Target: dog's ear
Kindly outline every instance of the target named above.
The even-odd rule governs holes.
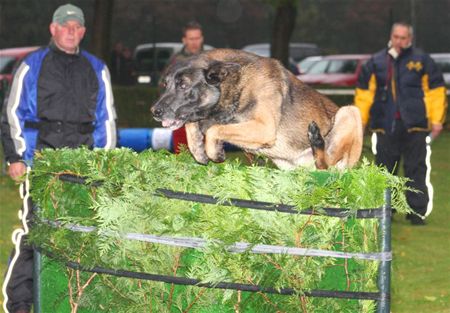
[[[233,73],[238,72],[241,67],[239,64],[230,62],[217,62],[217,61],[210,64],[208,68],[204,70],[205,79],[208,84],[213,85],[217,85],[221,83],[226,77]]]

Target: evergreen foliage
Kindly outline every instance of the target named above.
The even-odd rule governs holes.
[[[95,312],[368,312],[375,310],[373,301],[344,300],[303,297],[302,290],[325,289],[377,292],[376,281],[378,262],[317,257],[304,257],[274,254],[232,253],[226,250],[228,245],[238,242],[354,252],[378,252],[377,227],[379,222],[374,219],[337,218],[263,211],[169,199],[157,195],[157,189],[162,188],[185,192],[212,195],[224,203],[233,198],[262,201],[294,205],[299,211],[311,208],[318,210],[325,207],[349,208],[353,214],[359,209],[381,207],[384,202],[384,190],[391,188],[393,205],[400,214],[409,211],[404,195],[406,181],[364,161],[358,168],[344,171],[311,171],[300,168],[292,172],[256,166],[245,166],[236,161],[227,161],[221,164],[198,165],[187,152],[177,156],[163,151],[148,151],[138,154],[126,149],[117,149],[109,151],[81,149],[44,150],[36,156],[31,178],[33,199],[39,208],[38,217],[31,233],[31,241],[56,257],[59,262],[76,261],[88,267],[101,266],[109,268],[193,278],[212,283],[233,282],[279,288],[291,287],[298,291],[298,295],[288,296],[200,288],[193,286],[181,286],[66,270],[62,264],[53,266],[60,267],[59,271],[68,274],[66,289],[45,305],[59,305],[59,297],[68,298],[72,311]],[[207,240],[207,246],[202,249],[181,248],[124,239],[121,234],[134,233],[182,237],[199,237]],[[83,233],[49,225],[48,220],[97,227],[95,232]],[[87,178],[87,185],[62,182],[58,177],[65,173]],[[100,181],[101,185],[89,184]]]

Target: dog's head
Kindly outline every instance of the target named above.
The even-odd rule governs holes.
[[[186,123],[199,121],[207,118],[213,112],[215,107],[219,102],[221,92],[220,85],[230,74],[235,73],[240,69],[240,65],[236,63],[222,62],[199,59],[197,57],[186,61],[179,62],[169,67],[163,79],[163,85],[165,90],[151,109],[154,119],[162,122],[163,127],[174,129],[181,127]]]

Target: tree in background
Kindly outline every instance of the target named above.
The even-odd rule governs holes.
[[[110,45],[111,29],[112,15],[114,3],[114,0],[95,0],[94,9],[93,27],[92,34],[92,39],[90,42],[90,51],[97,56],[109,62],[110,52]]]
[[[191,0],[187,1],[165,0],[114,0],[114,6],[112,15],[111,42],[122,41],[125,45],[133,48],[138,44],[152,42],[154,37],[157,42],[180,41],[180,29],[188,20],[197,20],[204,28],[205,42],[216,47],[241,48],[245,45],[261,42],[271,42],[271,37],[288,42],[280,37],[289,35],[289,26],[284,30],[278,30],[280,35],[273,35],[275,27],[282,26],[275,22],[277,12],[282,10],[282,5],[285,1],[295,9],[283,16],[280,23],[287,25],[295,19],[295,26],[290,38],[290,42],[307,42],[316,43],[322,50],[323,54],[340,53],[372,53],[385,45],[392,22],[398,20],[411,21],[412,12],[415,12],[417,46],[428,52],[450,52],[450,20],[447,12],[450,12],[450,0],[376,0]],[[0,0],[0,48],[48,44],[49,33],[47,25],[56,7],[68,1],[62,0]],[[76,0],[75,4],[84,10],[88,31],[81,45],[89,50],[97,44],[107,46],[103,40],[109,40],[109,35],[97,30],[94,22],[99,23],[98,13],[94,13],[95,0]],[[93,48],[95,53],[103,57],[102,49]],[[99,5],[113,5],[107,0],[103,0]]]
[[[289,44],[295,25],[297,14],[297,0],[272,0],[271,3],[276,8],[274,23],[273,21],[271,44],[271,57],[280,60],[287,68],[289,61]]]

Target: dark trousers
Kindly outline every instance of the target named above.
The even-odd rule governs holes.
[[[30,311],[33,301],[33,248],[27,244],[27,235],[23,235],[20,239],[20,249],[14,248],[11,254],[8,270],[10,273],[9,277],[5,277],[6,291],[8,298],[6,302],[6,306],[9,312],[9,313],[13,313],[21,309]],[[32,203],[29,199],[28,204],[29,211],[27,217],[28,225],[30,225],[29,221],[32,216]],[[16,235],[17,240],[19,239]]]
[[[420,191],[418,193],[407,191],[406,194],[408,204],[415,212],[423,216],[426,213],[429,200],[428,190],[426,184],[426,178],[427,168],[426,163],[427,145],[426,141],[427,133],[419,131],[408,132],[401,120],[397,120],[393,134],[377,134],[377,145],[376,164],[383,165],[393,174],[397,174],[401,158],[403,161],[404,176],[411,180],[406,185]]]

